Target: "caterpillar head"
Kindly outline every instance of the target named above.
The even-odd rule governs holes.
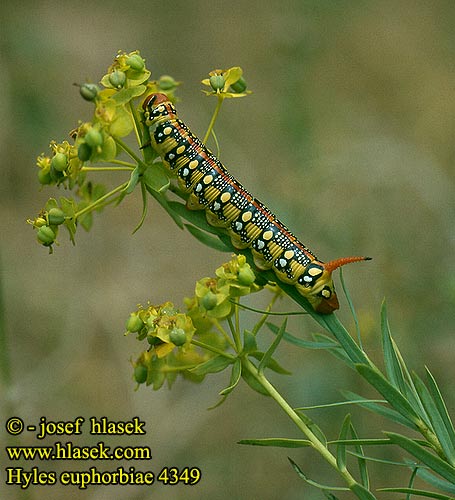
[[[145,118],[148,125],[155,123],[161,119],[168,119],[176,117],[177,113],[174,105],[170,102],[168,97],[162,93],[153,93],[147,96],[142,105],[144,112]]]
[[[370,260],[370,257],[346,257],[325,263],[315,260],[306,267],[305,272],[297,279],[296,288],[310,303],[316,311],[322,314],[328,314],[339,308],[339,302],[335,290],[332,277],[332,272],[339,267],[352,262]]]

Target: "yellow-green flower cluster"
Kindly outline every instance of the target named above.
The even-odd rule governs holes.
[[[134,364],[134,378],[138,384],[145,383],[152,386],[156,390],[160,388],[166,380],[170,386],[179,374],[193,381],[198,382],[202,380],[203,376],[192,373],[191,369],[210,359],[211,354],[207,352],[203,353],[190,343],[196,331],[190,316],[179,312],[170,301],[158,306],[150,305],[146,308],[140,307],[134,312],[130,314],[126,324],[127,333],[137,333],[138,340],[147,340],[149,348],[141,354]],[[214,334],[206,333],[201,336],[210,342]],[[220,345],[217,337],[213,343]]]
[[[234,305],[232,299],[253,293],[261,289],[261,287],[255,283],[255,275],[251,267],[246,261],[245,255],[235,255],[229,262],[224,264],[217,269],[215,278],[203,278],[196,283],[195,294],[195,299],[187,303],[191,314],[191,309],[198,307],[209,317],[219,319],[225,318],[232,314]]]
[[[202,80],[201,83],[211,88],[211,91],[202,91],[207,95],[214,95],[231,98],[247,96],[252,91],[246,90],[247,85],[243,77],[243,70],[239,67],[233,67],[225,70],[218,69],[214,70],[209,73],[209,78]]]
[[[162,358],[166,356],[176,347],[188,347],[195,331],[191,318],[185,314],[179,312],[170,301],[158,306],[150,305],[145,309],[140,306],[136,312],[132,312],[126,324],[127,333],[138,333],[138,340],[146,339],[152,347],[158,358]]]

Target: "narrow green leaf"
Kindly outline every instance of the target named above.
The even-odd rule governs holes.
[[[356,399],[331,403],[316,405],[305,407],[300,407],[296,409],[304,411],[310,410],[326,408],[330,408],[350,405],[354,405],[364,403],[386,403],[386,401],[381,399],[374,400],[370,399],[366,399],[360,398],[362,399]]]
[[[402,394],[406,394],[406,385],[400,365],[394,346],[391,335],[387,315],[386,303],[383,301],[381,309],[381,323],[382,343],[385,367],[388,378],[392,385],[399,390]]]
[[[242,370],[242,377],[244,380],[252,389],[260,394],[267,396],[271,396],[270,395],[267,391],[250,372],[246,370]]]
[[[361,481],[361,483],[368,491],[370,488],[370,484],[367,463],[367,461],[363,458],[364,452],[357,433],[351,421],[350,427],[351,435],[356,443],[354,446],[356,451],[358,455],[357,459]]]
[[[453,497],[449,497],[449,496],[429,491],[412,488],[408,488],[404,487],[398,488],[381,488],[377,490],[380,491],[389,492],[404,493],[410,495],[422,496],[428,498],[440,500],[453,500]]]
[[[310,429],[313,433],[318,439],[318,440],[324,444],[324,446],[327,446],[327,438],[320,427],[310,418],[305,414],[301,412],[297,412],[300,418]]]
[[[126,194],[130,194],[133,191],[137,184],[139,180],[139,174],[140,174],[139,170],[139,166],[136,166],[132,172],[128,183],[124,191],[125,191]]]
[[[349,488],[323,485],[314,481],[310,479],[306,476],[298,465],[289,457],[287,457],[292,466],[294,470],[299,476],[301,478],[306,482],[311,485],[319,489],[329,491],[349,491]]]
[[[298,338],[287,332],[283,332],[283,339],[288,342],[303,348],[312,349],[327,349],[337,347],[339,348],[339,344],[335,341],[326,336],[326,340],[318,342],[319,341],[310,341]],[[276,336],[281,328],[272,323],[266,321],[266,325]]]
[[[243,347],[243,351],[247,353],[251,353],[257,350],[257,345],[256,336],[250,331],[246,329],[245,329],[243,334],[244,340]]]
[[[388,432],[385,434],[396,444],[408,452],[442,477],[455,484],[455,468],[413,440],[399,434]]]
[[[345,472],[346,470],[346,445],[342,441],[347,438],[347,435],[350,428],[351,418],[350,414],[347,414],[343,421],[339,436],[340,443],[337,446],[337,464],[340,471]]]
[[[270,358],[268,362],[266,367],[277,373],[284,375],[290,375],[291,373],[279,364],[274,358]],[[259,361],[261,361],[264,357],[264,353],[259,351],[255,351],[250,353],[250,355]]]
[[[455,449],[455,434],[454,427],[448,412],[443,398],[435,379],[427,367],[426,370],[428,381],[428,388],[432,396],[441,417],[444,423],[446,429],[453,449]]]
[[[358,372],[390,403],[393,408],[406,418],[417,424],[420,420],[419,417],[411,405],[401,393],[376,369],[369,365],[359,364],[356,367]]]
[[[414,384],[432,425],[434,432],[436,435],[444,453],[449,463],[453,466],[455,465],[455,449],[452,443],[450,432],[450,428],[447,430],[446,422],[439,412],[438,406],[437,406],[424,382],[419,378],[417,374],[414,374]]]
[[[242,368],[241,362],[240,359],[236,359],[234,363],[233,364],[231,374],[230,385],[221,391],[220,390],[220,395],[225,396],[232,392],[235,387],[237,386],[241,378]]]
[[[268,363],[279,344],[285,331],[287,323],[287,318],[285,318],[274,340],[262,358],[259,364],[258,369],[259,374],[262,374],[266,366],[268,366]]]
[[[426,482],[430,485],[440,490],[450,494],[455,495],[455,484],[442,479],[434,474],[425,467],[418,467],[417,472],[417,476],[421,479]],[[407,461],[410,468],[415,468],[415,462]]]
[[[280,447],[287,448],[296,448],[307,447],[311,446],[311,442],[307,440],[301,439],[279,438],[263,438],[261,439],[244,439],[237,442],[240,444],[258,446]]]
[[[205,375],[208,373],[214,373],[219,372],[223,370],[233,362],[232,359],[220,355],[213,358],[190,369],[189,371],[197,375]]]
[[[354,485],[350,487],[350,490],[361,500],[376,500],[376,497],[367,489],[362,485],[359,483],[355,483]]]
[[[392,421],[410,428],[417,431],[419,430],[417,426],[413,422],[396,411],[388,407],[378,404],[355,393],[348,391],[341,391],[344,396],[349,400],[355,400],[357,404],[368,410],[373,412]]]
[[[231,252],[231,249],[227,247],[221,240],[215,237],[211,236],[211,235],[195,226],[188,224],[184,224],[184,227],[198,240],[205,245],[216,250],[223,252]]]
[[[147,196],[146,189],[143,183],[141,183],[141,192],[143,205],[141,217],[139,222],[135,228],[132,234],[135,234],[142,226],[145,220],[147,213],[148,200]]]

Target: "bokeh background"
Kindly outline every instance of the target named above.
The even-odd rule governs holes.
[[[7,341],[1,348],[2,373],[11,372],[1,383],[1,419],[17,414],[29,425],[45,416],[50,420],[72,420],[79,415],[124,420],[137,416],[146,421],[147,436],[106,438],[107,445],[149,445],[154,455],[151,464],[134,463],[135,469],[198,466],[204,475],[198,486],[107,487],[71,488],[35,486],[23,491],[5,484],[5,467],[13,465],[2,454],[1,498],[15,499],[137,499],[256,498],[317,499],[323,496],[297,478],[286,458],[289,454],[314,479],[332,483],[338,481],[311,452],[237,446],[239,438],[299,435],[277,406],[241,385],[219,409],[207,411],[218,399],[218,391],[228,384],[228,373],[216,374],[200,386],[180,381],[170,390],[135,389],[130,361],[141,351],[133,336],[123,337],[124,322],[137,303],[172,301],[182,305],[184,297],[192,295],[195,281],[209,274],[228,257],[209,250],[178,229],[159,207],[151,205],[145,226],[132,237],[142,209],[139,194],[97,216],[91,233],[79,232],[75,248],[63,237],[53,256],[37,243],[26,219],[35,216],[50,196],[65,195],[54,188],[39,190],[34,161],[52,139],[63,140],[79,120],[89,120],[92,107],[80,98],[74,82],[99,81],[118,50],[140,50],[155,77],[168,73],[184,83],[180,90],[179,113],[199,135],[205,131],[216,101],[202,95],[200,81],[212,69],[240,65],[253,95],[226,102],[216,128],[226,166],[324,260],[352,254],[370,254],[375,260],[345,269],[345,277],[359,316],[367,350],[374,360],[380,363],[379,312],[382,299],[387,298],[392,331],[410,366],[422,375],[426,364],[437,377],[452,413],[455,409],[453,384],[455,343],[453,308],[455,285],[453,269],[455,86],[455,4],[452,0],[414,1],[285,0],[281,2],[157,1],[3,1],[1,7],[0,52],[0,198],[1,326]],[[293,406],[312,405],[340,400],[340,388],[374,396],[354,374],[324,352],[307,352],[282,344],[276,357],[294,372],[291,378],[272,376],[273,381]],[[335,437],[346,409],[310,413],[331,437]],[[403,485],[407,473],[377,465],[373,469],[376,486]],[[385,424],[350,408],[363,437],[380,437]],[[86,469],[94,463],[38,462],[19,464],[27,470],[36,465],[42,470]],[[300,318],[291,323],[293,333],[300,337],[319,330],[316,324]],[[32,434],[10,439],[1,425],[1,444],[38,444]],[[95,444],[100,438],[84,434],[75,444]],[[349,326],[353,325],[343,300],[340,318]],[[109,471],[120,465],[100,462],[97,468]],[[263,294],[253,303],[264,306],[268,298]],[[264,343],[271,340],[264,331]]]

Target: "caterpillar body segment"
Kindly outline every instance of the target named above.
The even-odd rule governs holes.
[[[187,205],[189,209],[205,210],[208,222],[213,225],[227,228],[234,247],[240,249],[250,248],[256,265],[260,269],[273,269],[277,277],[281,281],[295,286],[299,293],[305,297],[317,312],[327,314],[339,308],[339,304],[332,280],[332,273],[336,268],[351,262],[369,259],[365,257],[348,257],[325,263],[321,261],[287,229],[285,225],[261,202],[251,194],[228,172],[224,166],[188,128],[178,117],[176,110],[165,94],[157,93],[148,96],[143,103],[144,114],[147,125],[151,127],[151,138],[153,146],[160,155],[165,165],[176,174],[181,187],[190,193]]]

